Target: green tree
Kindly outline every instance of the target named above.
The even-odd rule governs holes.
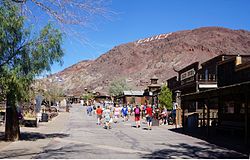
[[[115,96],[121,95],[123,92],[123,91],[128,90],[130,89],[125,80],[123,79],[121,80],[116,80],[111,82],[109,87],[109,91],[110,95]]]
[[[62,35],[59,30],[55,29],[49,24],[42,29],[39,34],[31,34],[30,29],[26,29],[24,23],[24,17],[20,15],[20,11],[10,0],[2,0],[0,7],[0,70],[1,75],[0,80],[1,91],[6,101],[6,115],[5,136],[6,140],[13,141],[20,139],[20,132],[17,108],[17,102],[28,100],[30,85],[35,77],[40,74],[45,70],[49,71],[51,69],[51,65],[55,62],[63,63],[61,59],[64,54],[61,47],[62,39]]]
[[[93,99],[94,97],[93,93],[86,93],[88,94],[83,94],[81,98],[86,101]]]
[[[63,96],[62,88],[57,85],[58,84],[53,83],[51,85],[50,83],[49,89],[44,92],[44,97],[49,103],[49,108],[51,104],[52,101],[54,105],[56,101],[60,101],[62,100],[64,95]]]
[[[161,90],[158,98],[159,100],[160,106],[162,110],[165,106],[167,109],[172,109],[172,93],[169,88],[168,88],[166,84],[164,84],[161,88]]]

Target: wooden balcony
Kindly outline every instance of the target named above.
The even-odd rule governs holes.
[[[198,74],[198,82],[199,88],[207,89],[215,88],[219,87],[217,85],[217,78],[215,74],[209,74],[206,76],[203,74]]]
[[[214,74],[208,74],[206,77],[205,74],[197,74],[198,82],[211,83],[217,83],[217,76]]]

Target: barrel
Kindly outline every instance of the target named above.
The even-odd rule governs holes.
[[[42,113],[41,121],[44,122],[48,122],[48,114],[46,113]]]

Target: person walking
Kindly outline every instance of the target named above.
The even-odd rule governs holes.
[[[126,122],[124,121],[128,121],[128,107],[125,105],[124,105],[121,111],[124,119],[123,121]]]
[[[93,110],[91,105],[90,104],[87,108],[87,114],[90,116],[92,116],[92,110]]]
[[[89,106],[86,107],[87,115],[89,115]]]
[[[167,115],[167,110],[165,107],[162,111],[161,115],[162,119],[162,125],[168,125],[167,118],[168,118]]]
[[[147,107],[145,111],[146,115],[147,127],[148,125],[148,130],[151,130],[152,129],[152,125],[153,111],[151,107],[151,105],[147,105]]]
[[[147,103],[143,104],[145,105],[141,105],[141,111],[142,109],[141,118],[142,118],[147,114],[145,114],[147,106]]]
[[[116,105],[114,109],[114,123],[117,123],[118,120],[120,115],[120,109],[118,105]]]
[[[130,116],[132,116],[133,110],[133,104],[129,104],[129,101],[127,106],[128,106]]]
[[[96,114],[96,109],[97,109],[95,104],[94,103],[92,109],[93,107],[93,115]]]
[[[105,125],[104,128],[107,129],[111,129],[111,121],[112,117],[111,119],[112,116],[110,108],[110,106],[107,106],[107,107],[104,112],[105,121]]]
[[[136,106],[134,110],[135,117],[136,127],[139,128],[140,126],[140,116],[141,110],[139,106],[140,105],[136,105]]]
[[[101,107],[99,105],[96,110],[97,120],[97,125],[100,125],[101,124],[102,114],[103,111]]]

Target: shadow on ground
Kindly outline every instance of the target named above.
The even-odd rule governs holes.
[[[21,136],[20,140],[23,141],[35,141],[40,139],[55,138],[60,138],[69,137],[69,134],[57,133],[45,134],[37,132],[21,132]],[[4,132],[0,132],[0,141],[4,141]]]
[[[63,159],[72,157],[77,158],[82,158],[79,155],[79,153],[92,154],[94,154],[93,149],[89,149],[88,146],[89,145],[68,145],[70,146],[66,146],[58,148],[48,148],[41,152],[35,156],[31,157],[34,159]]]
[[[214,145],[213,145],[206,143],[201,144],[197,144],[197,146],[190,145],[185,143],[181,143],[176,145],[171,145],[163,143],[162,144],[158,144],[158,145],[162,145],[166,147],[166,149],[163,149],[155,151],[149,154],[147,154],[141,155],[141,158],[152,159],[175,159],[173,158],[184,159],[188,158],[197,159],[201,159],[199,158],[206,159],[222,159],[226,158],[229,159],[248,158],[247,155],[244,155],[236,152],[221,150],[223,149],[219,149]]]
[[[208,139],[206,135],[205,137],[206,132],[207,131],[201,128],[200,128],[189,130],[184,131],[182,128],[176,128],[168,130],[181,134],[183,134],[200,139],[208,142],[215,145],[232,150],[236,150],[235,151],[247,154],[249,154],[249,150],[245,147],[244,142],[242,136],[231,136],[223,134],[216,133],[214,129],[211,128],[210,131],[210,135]]]
[[[39,139],[55,138],[62,138],[70,136],[68,135],[70,134],[57,133],[45,134],[37,132],[21,132],[21,140],[28,141],[35,141]]]
[[[19,159],[19,158],[26,159],[81,159],[85,158],[90,159],[92,159],[96,157],[103,158],[105,158],[107,155],[109,159],[112,158],[112,155],[107,154],[108,150],[104,149],[100,150],[101,149],[94,148],[86,144],[74,145],[76,144],[69,144],[65,146],[60,146],[62,147],[56,145],[50,144],[51,145],[44,147],[40,153],[36,152],[30,151],[26,149],[18,149],[8,150],[2,153],[0,153],[0,159],[4,159],[8,158],[8,159],[12,158]],[[126,157],[126,155],[125,155],[121,157]]]
[[[76,154],[84,151],[80,150],[82,149],[77,148],[77,146],[69,146],[65,147],[62,147],[54,149],[45,149],[41,152],[39,153],[30,151],[26,149],[18,149],[8,150],[2,153],[1,153],[0,157],[1,159],[12,158],[18,159],[19,158],[23,158],[28,159],[26,158],[38,159],[42,158],[44,159],[49,158],[58,159],[64,159],[66,158],[68,154]],[[83,152],[87,152],[87,149],[86,151]],[[83,147],[82,145],[81,147]]]
[[[44,134],[36,132],[22,132],[20,141],[35,141],[41,139],[59,138],[69,137],[69,134],[54,133],[48,134]],[[35,156],[39,153],[33,152],[31,151],[33,150],[21,149],[14,149],[12,150],[6,150],[0,153],[0,159],[11,158],[21,158],[26,157]],[[70,149],[66,149],[62,151],[58,150],[56,150],[53,152],[60,154],[62,154],[62,152],[66,152],[64,153],[70,152]],[[4,132],[0,132],[0,141],[4,141]],[[43,151],[45,152],[40,152],[43,153],[47,153],[47,150]],[[32,147],[31,145],[30,147]],[[62,156],[61,158],[63,158]]]

